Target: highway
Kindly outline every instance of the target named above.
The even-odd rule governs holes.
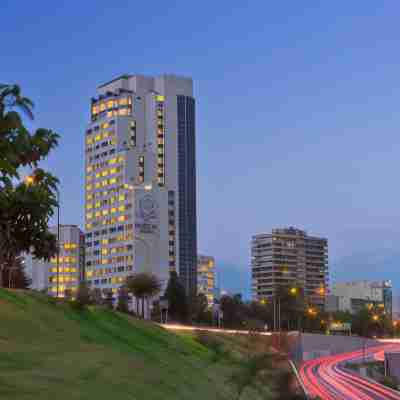
[[[318,358],[304,362],[300,368],[299,373],[305,388],[310,398],[318,396],[324,400],[400,400],[400,392],[398,392],[383,386],[369,379],[360,377],[359,375],[344,368],[343,363],[350,361],[363,360],[363,350],[358,350],[351,352]],[[365,353],[367,358],[381,359],[384,351],[395,350],[400,351],[400,344],[383,344],[372,347],[366,349]]]

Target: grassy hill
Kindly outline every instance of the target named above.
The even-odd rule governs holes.
[[[65,303],[60,303],[41,294],[18,292],[0,289],[0,399],[37,400],[65,400],[88,399],[92,400],[147,399],[186,399],[195,400],[234,399],[232,386],[228,383],[233,367],[226,361],[217,361],[209,348],[203,346],[190,335],[176,335],[148,322],[138,320],[97,306],[81,312]]]

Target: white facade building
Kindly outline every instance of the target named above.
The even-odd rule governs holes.
[[[165,285],[170,271],[177,270],[187,291],[196,291],[197,249],[194,103],[191,79],[172,76],[150,77],[135,75],[125,75],[98,87],[98,97],[92,99],[91,112],[91,122],[86,132],[85,146],[86,156],[85,210],[86,216],[86,278],[91,287],[116,291],[129,275],[143,271],[156,274]]]
[[[57,256],[55,256],[48,262],[36,259],[29,254],[25,256],[26,271],[32,281],[31,288],[35,290],[47,290],[50,295],[56,296],[58,291],[58,297],[64,297],[67,291],[73,296],[76,291],[83,273],[84,261],[84,240],[83,233],[77,225],[60,225],[60,244],[59,263],[57,269]],[[49,230],[57,236],[57,226],[53,226]]]
[[[367,304],[381,305],[392,315],[392,286],[390,281],[371,281],[363,280],[361,281],[354,281],[336,283],[332,285],[331,295],[333,296],[332,303],[336,303],[337,309],[341,311],[357,312],[359,309]]]

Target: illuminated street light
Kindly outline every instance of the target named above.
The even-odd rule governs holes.
[[[35,180],[34,176],[30,175],[26,176],[24,180],[26,185],[29,186],[33,185],[35,181]]]
[[[379,320],[379,316],[375,314],[375,315],[372,316],[372,320],[374,321],[378,321]]]
[[[289,291],[291,295],[296,295],[298,293],[298,289],[295,287],[290,288],[290,291]]]
[[[310,307],[307,309],[307,313],[311,316],[316,316],[317,314],[317,312],[314,308]]]

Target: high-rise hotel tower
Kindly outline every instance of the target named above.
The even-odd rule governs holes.
[[[193,97],[193,84],[191,79],[169,75],[154,77],[135,75],[124,75],[98,87],[98,96],[91,101],[91,120],[85,134],[86,167],[85,197],[86,229],[85,276],[91,286],[105,290],[116,290],[131,273],[144,271],[154,273],[166,284],[170,271],[176,271],[188,292],[195,292],[197,283],[196,165],[195,158],[195,101]]]

